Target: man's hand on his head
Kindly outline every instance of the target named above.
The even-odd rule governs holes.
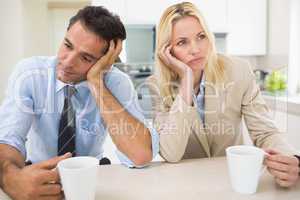
[[[111,67],[119,55],[122,49],[122,40],[120,39],[118,39],[116,43],[116,45],[113,39],[112,41],[111,39],[108,51],[105,55],[100,58],[88,72],[87,76],[87,80],[90,82],[98,81],[102,79],[105,72],[109,71]]]

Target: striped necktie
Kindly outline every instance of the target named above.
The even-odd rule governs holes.
[[[58,146],[58,156],[63,155],[68,152],[71,152],[73,156],[76,156],[75,145],[76,125],[75,111],[73,109],[71,98],[77,90],[72,86],[68,85],[64,87],[64,95],[65,93],[64,105],[59,125]]]

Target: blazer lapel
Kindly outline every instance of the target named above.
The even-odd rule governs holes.
[[[197,120],[196,123],[192,123],[191,127],[192,129],[196,134],[195,134],[198,139],[200,142],[204,150],[208,157],[211,157],[211,155],[207,138],[206,134],[205,127],[200,117],[200,115],[197,110],[196,105],[197,107],[197,103],[194,98],[193,101],[193,102],[195,106],[194,108],[196,112],[193,113],[196,113],[196,116],[193,115],[188,117],[196,118],[195,119]],[[206,91],[205,94],[206,96]]]
[[[222,96],[222,92],[219,88],[219,87],[212,84],[211,82],[207,81],[206,80],[205,87],[205,125],[208,126],[208,125],[212,125],[218,121],[218,118],[220,110],[220,97]],[[209,128],[211,127],[207,127],[205,128]]]
[[[209,146],[206,134],[205,128],[201,120],[200,121],[200,116],[198,116],[199,120],[198,120],[199,122],[194,124],[193,129],[195,133],[196,131],[196,136],[200,142],[204,150],[208,157],[211,157],[210,149]]]
[[[213,134],[217,133],[219,128],[220,113],[223,108],[224,110],[222,103],[222,99],[224,92],[223,88],[222,87],[218,85],[214,85],[213,83],[206,79],[205,86],[205,103],[204,101],[205,107],[205,130],[204,128],[205,133],[204,134],[200,134],[202,138],[202,140],[201,140],[203,144],[207,150],[209,157],[211,157],[212,152],[210,152],[209,142],[210,141],[208,140],[213,138]]]

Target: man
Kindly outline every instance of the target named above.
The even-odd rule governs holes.
[[[11,78],[6,98],[0,109],[0,184],[2,189],[15,200],[56,199],[62,199],[62,195],[58,172],[55,168],[58,162],[71,156],[89,156],[102,157],[102,147],[107,130],[117,148],[117,154],[122,163],[130,167],[143,166],[150,162],[158,151],[158,136],[156,132],[145,127],[143,115],[138,111],[137,97],[129,77],[112,66],[122,48],[122,41],[126,36],[125,29],[119,18],[102,7],[93,7],[89,6],[79,11],[70,21],[67,33],[56,57],[35,57],[27,59],[18,64],[17,69]],[[33,163],[26,166],[25,161]]]

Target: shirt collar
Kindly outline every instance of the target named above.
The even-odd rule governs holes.
[[[67,85],[69,85],[63,82],[58,79],[56,79],[56,93],[57,93],[61,90]]]
[[[81,90],[78,88],[87,88],[88,86],[87,81],[82,81],[74,85],[66,83],[63,82],[58,79],[56,79],[56,93],[63,89],[66,85],[74,86],[78,92],[79,91]]]
[[[199,84],[199,92],[197,93],[194,89],[193,92],[192,96],[193,98],[195,104],[197,98],[201,93],[201,87],[204,88],[205,86],[205,75],[204,71],[201,73],[204,73],[200,76],[202,76]]]
[[[203,72],[200,82],[200,87],[201,85],[204,86],[205,84],[205,73],[203,69],[203,71],[202,74]]]
[[[74,86],[77,92],[74,95],[76,99],[80,102],[84,102],[88,98],[90,94],[90,90],[89,90],[87,81],[83,81],[74,85],[65,83],[57,79],[56,80],[56,93],[60,92],[66,85],[69,85]]]

